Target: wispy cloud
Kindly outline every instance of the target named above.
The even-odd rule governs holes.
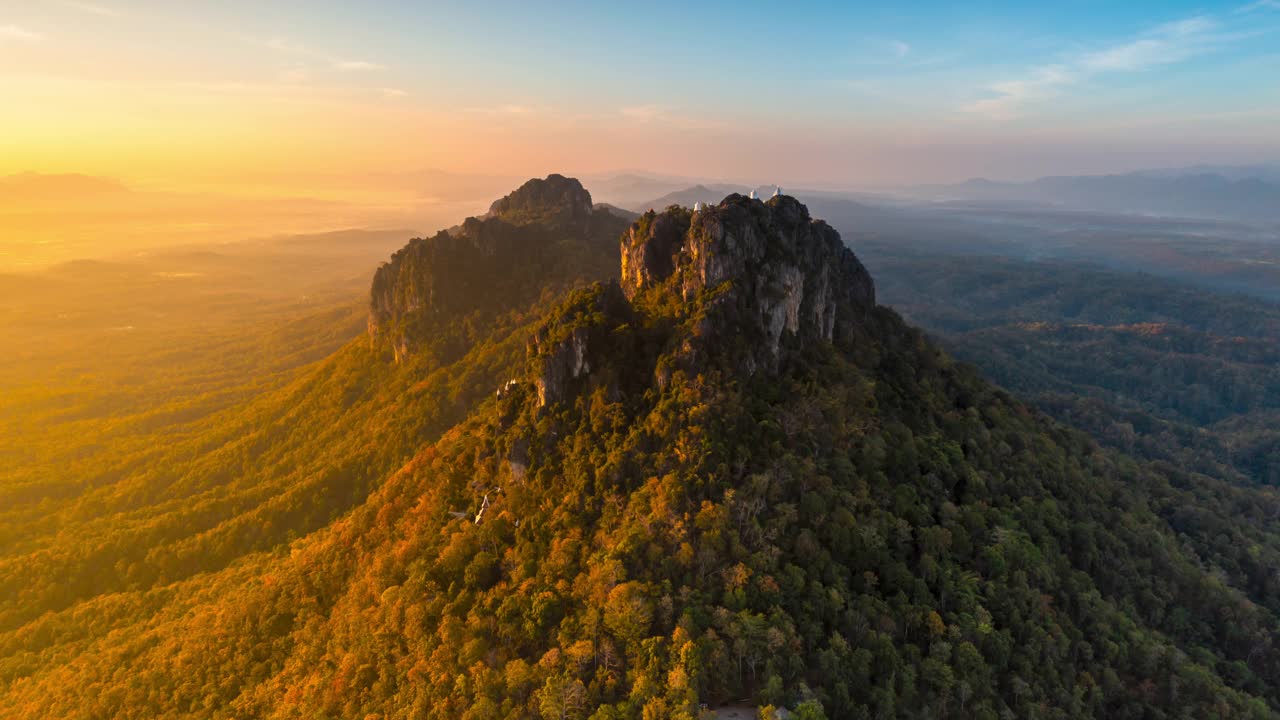
[[[346,72],[353,72],[376,71],[386,69],[383,65],[367,61],[359,60],[340,60],[331,62],[334,69]]]
[[[646,104],[647,105],[626,106],[618,109],[617,115],[636,124],[643,125],[659,125],[686,130],[699,130],[722,129],[727,125],[721,121],[688,116],[674,112],[670,109],[660,105]]]
[[[566,127],[600,126],[615,127],[622,125],[634,128],[647,128],[663,131],[674,129],[691,131],[722,130],[730,126],[722,121],[685,115],[665,106],[654,104],[626,106],[604,111],[582,112],[555,106],[522,104],[515,102],[465,108],[464,112],[516,124],[545,124]]]
[[[396,99],[408,97],[409,93],[403,89],[395,88],[380,88],[380,91],[383,97],[389,99]]]
[[[622,116],[637,122],[647,123],[662,119],[666,117],[666,113],[662,107],[655,105],[640,105],[620,108],[619,112]]]
[[[927,51],[922,55],[915,46],[898,38],[879,36],[866,36],[853,45],[853,54],[846,60],[852,65],[862,68],[874,68],[881,69],[889,67],[904,69],[936,62],[936,58],[931,56]]]
[[[494,106],[474,107],[466,108],[464,111],[468,113],[495,116],[529,116],[537,114],[543,114],[543,111],[538,108],[526,105],[511,103],[507,103]]]
[[[996,96],[975,101],[964,107],[965,111],[980,114],[996,119],[1005,120],[1016,116],[1023,105],[1029,102],[1043,99],[1054,96],[1061,87],[1075,82],[1077,75],[1063,66],[1055,65],[1040,68],[1027,78],[999,82],[990,86],[990,91]]]
[[[114,8],[94,3],[86,2],[79,0],[59,0],[59,4],[65,7],[101,17],[116,17],[120,16],[120,12]]]
[[[1159,26],[1131,42],[1086,55],[1081,63],[1085,69],[1095,71],[1139,71],[1154,67],[1176,63],[1210,50],[1214,43],[1213,32],[1219,27],[1216,22],[1206,17],[1201,16]]]
[[[276,36],[259,41],[265,48],[278,52],[299,55],[313,55],[306,46],[302,44],[283,37]]]
[[[1236,10],[1236,14],[1246,13],[1250,13],[1262,10],[1280,10],[1280,0],[1255,0],[1255,1],[1241,7]]]
[[[0,25],[0,43],[7,41],[26,42],[37,42],[45,38],[44,34],[18,25],[10,24]]]
[[[386,66],[380,63],[361,59],[340,58],[328,53],[314,49],[302,43],[286,37],[274,36],[265,39],[251,38],[247,39],[271,51],[300,58],[304,58],[319,64],[327,65],[330,69],[341,72],[368,72],[386,70]]]
[[[1022,113],[1027,105],[1057,96],[1067,87],[1109,73],[1134,73],[1179,63],[1200,55],[1212,52],[1242,35],[1221,32],[1221,23],[1209,16],[1196,16],[1156,26],[1126,42],[1082,54],[1062,62],[1033,68],[1023,77],[992,83],[984,89],[992,96],[974,101],[962,107],[964,111],[1000,120],[1012,119]],[[1264,0],[1279,4],[1280,0]]]

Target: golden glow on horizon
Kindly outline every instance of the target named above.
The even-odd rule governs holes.
[[[770,78],[757,87],[727,79],[721,95],[666,91],[655,79],[624,68],[611,86],[589,72],[563,87],[547,82],[560,68],[552,54],[529,58],[542,73],[502,65],[513,38],[493,40],[493,57],[467,53],[490,38],[434,29],[409,43],[375,21],[355,34],[334,18],[314,18],[302,29],[286,9],[242,4],[120,3],[94,14],[69,3],[27,3],[0,11],[0,99],[0,183],[20,173],[82,174],[119,180],[130,192],[110,199],[79,195],[73,182],[50,204],[0,196],[0,243],[90,243],[99,250],[160,242],[359,226],[408,227],[426,232],[455,223],[522,179],[556,172],[590,176],[631,168],[696,178],[816,186],[952,181],[975,175],[1018,177],[1037,164],[1062,175],[1120,163],[1127,152],[1136,166],[1202,161],[1187,141],[1186,127],[1199,123],[1215,127],[1224,153],[1252,160],[1254,146],[1274,146],[1274,113],[1189,118],[1176,114],[1087,116],[1042,125],[994,124],[974,113],[942,112],[920,103],[918,95],[865,103],[847,84],[815,84],[804,94]],[[0,247],[0,271],[14,263],[15,251]],[[272,27],[292,28],[299,36],[273,35]],[[632,81],[647,89],[628,94]]]

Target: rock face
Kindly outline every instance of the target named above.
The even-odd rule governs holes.
[[[398,362],[428,343],[439,351],[451,322],[476,313],[488,315],[522,306],[546,290],[609,277],[617,270],[616,239],[628,222],[607,210],[593,210],[590,194],[574,179],[556,175],[530,181],[495,203],[485,218],[470,218],[457,227],[428,238],[414,238],[376,271],[372,285],[368,330],[375,343],[389,346]]]
[[[531,352],[540,359],[541,367],[534,377],[539,407],[563,401],[567,395],[567,389],[570,382],[586,376],[591,370],[591,363],[589,357],[589,347],[590,327],[579,327],[571,331],[569,336],[552,345],[535,339]],[[551,347],[543,347],[544,343]]]
[[[540,407],[569,398],[601,365],[592,359],[610,339],[600,334],[639,311],[660,314],[685,328],[675,360],[693,366],[705,360],[731,358],[732,365],[749,373],[779,368],[789,348],[848,340],[875,306],[874,286],[865,269],[828,224],[814,220],[796,199],[782,195],[764,202],[734,194],[697,212],[674,206],[660,213],[648,212],[631,224],[604,209],[593,209],[590,195],[577,180],[555,175],[531,181],[493,204],[490,213],[430,238],[413,240],[376,271],[371,292],[369,335],[401,360],[424,348],[444,359],[465,351],[466,336],[457,327],[481,324],[500,313],[527,306],[547,291],[604,279],[621,269],[621,284],[597,287],[588,306],[572,307],[574,313],[544,327],[528,345]]]
[[[531,379],[539,409],[574,399],[587,387],[631,388],[666,385],[675,369],[698,373],[711,364],[748,375],[779,369],[791,351],[820,343],[850,344],[864,329],[875,304],[874,286],[866,270],[829,225],[811,219],[806,208],[792,197],[780,196],[764,202],[733,194],[718,205],[696,212],[674,206],[661,213],[646,212],[621,236],[621,285],[599,286],[575,296],[537,331],[528,344]]]
[[[837,340],[846,335],[875,307],[874,285],[867,271],[828,224],[810,219],[807,209],[791,196],[778,196],[765,202],[733,194],[718,204],[694,213],[674,207],[660,214],[649,213],[633,224],[621,242],[622,288],[630,299],[653,293],[678,293],[685,304],[701,305],[706,312],[701,331],[708,341],[739,335],[757,342],[762,351],[745,359],[749,370],[778,364],[785,338],[790,335],[801,343]]]
[[[661,283],[674,272],[679,254],[685,243],[685,236],[689,230],[691,215],[683,209],[671,208],[661,214],[647,213],[637,220],[628,231],[621,244],[621,276],[624,289],[629,297],[633,297],[639,289]]]
[[[618,329],[625,326],[632,317],[631,307],[616,283],[596,286],[575,296],[558,314],[540,328],[528,342],[527,353],[532,369],[538,408],[561,402],[576,394],[588,380],[607,381],[605,377],[588,378],[595,369],[616,364],[609,361],[626,352],[620,347]]]
[[[561,227],[585,224],[593,217],[593,205],[590,193],[576,180],[557,174],[553,174],[544,179],[532,179],[508,195],[494,202],[490,207],[489,216],[499,218],[515,224],[539,223],[544,225]]]
[[[485,298],[476,298],[475,286],[482,278],[494,276],[507,262],[532,262],[538,250],[510,226],[500,221],[481,221],[470,217],[455,234],[442,232],[431,238],[413,240],[377,270],[372,283],[369,332],[375,339],[384,338],[390,342],[398,360],[411,351],[415,339],[411,326],[467,313],[483,304]]]

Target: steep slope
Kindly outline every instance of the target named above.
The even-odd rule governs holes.
[[[517,247],[513,254],[546,257],[540,265],[509,266],[497,261],[463,275],[459,260],[476,256],[465,248],[457,256],[438,251],[439,268],[401,263],[404,286],[448,284],[447,274],[475,283],[476,308],[451,307],[452,313],[426,322],[430,349],[389,364],[390,339],[327,340],[341,349],[279,387],[262,382],[243,390],[245,398],[205,413],[202,398],[157,408],[155,413],[98,422],[72,415],[48,433],[50,445],[80,437],[84,446],[63,452],[20,437],[25,417],[20,406],[12,417],[0,412],[0,424],[20,431],[4,448],[14,464],[0,471],[0,633],[22,633],[67,622],[109,595],[128,601],[199,574],[219,570],[250,553],[267,550],[322,528],[360,503],[405,460],[464,417],[472,405],[522,365],[525,339],[555,298],[506,280],[534,273],[527,285],[561,289],[608,277],[618,269],[616,238],[627,223],[580,209],[591,204],[578,182],[557,177],[531,181],[507,198],[517,200],[495,217],[467,221],[485,235],[517,245],[527,239],[533,248]],[[176,377],[164,398],[216,376],[207,358],[198,363],[184,356],[205,348],[161,347],[152,361]],[[287,330],[309,334],[303,342],[286,334],[279,340],[283,356],[352,326],[316,328],[321,318]],[[26,649],[34,653],[54,643],[55,634]],[[405,313],[405,333],[418,330],[413,313]],[[88,637],[111,630],[110,626],[77,629]],[[235,366],[228,362],[216,371],[232,375]],[[287,262],[270,269],[287,274]]]
[[[790,197],[758,202],[734,195],[700,213],[678,208],[644,215],[621,236],[621,280],[563,294],[539,321],[500,336],[527,338],[521,363],[472,405],[466,419],[422,449],[352,513],[290,546],[131,599],[101,598],[93,608],[3,636],[4,706],[29,717],[183,717],[694,718],[701,703],[744,702],[796,706],[832,717],[1273,717],[1280,706],[1280,656],[1273,644],[1280,599],[1275,587],[1233,588],[1212,569],[1218,559],[1196,540],[1223,518],[1199,518],[1176,532],[1153,508],[1195,492],[1045,420],[951,360],[875,300],[874,283],[836,234]],[[88,642],[74,643],[75,623],[133,614],[146,618]],[[434,306],[378,307],[404,319]],[[59,634],[74,640],[39,646]]]
[[[484,218],[469,218],[462,225],[429,238],[413,240],[376,271],[373,282],[369,330],[374,339],[391,347],[398,361],[416,349],[433,353],[439,360],[454,359],[469,341],[456,333],[464,326],[460,319],[480,325],[504,310],[524,306],[546,293],[557,293],[584,279],[603,279],[616,270],[616,239],[628,221],[605,209],[594,209],[590,195],[576,179],[551,174],[548,178],[531,180],[512,193],[494,202]]]

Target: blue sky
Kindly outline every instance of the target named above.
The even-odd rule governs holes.
[[[181,136],[110,105],[121,92],[204,139],[297,122],[298,108],[324,108],[324,118],[302,133],[310,141],[387,164],[396,154],[350,136],[374,126],[380,134],[429,137],[431,142],[397,160],[405,166],[488,172],[536,172],[555,164],[588,172],[635,167],[676,174],[755,176],[845,185],[1125,170],[1143,166],[1280,159],[1280,0],[1217,2],[726,3],[450,2],[273,2],[165,3],[122,0],[0,0],[0,88],[23,108],[8,130],[10,149],[26,163],[54,162],[29,149],[51,139],[48,127],[80,128],[73,118],[100,114],[109,130],[176,138],[145,143],[158,156]],[[205,111],[198,119],[184,120],[173,99]],[[113,157],[107,149],[85,157]]]
[[[1277,104],[1275,71],[1280,69],[1280,0],[1221,3],[1077,2],[1056,4],[1001,2],[959,3],[687,3],[510,2],[362,3],[359,11],[344,3],[277,3],[267,12],[258,3],[228,4],[221,17],[232,28],[251,22],[257,29],[302,42],[313,39],[384,59],[401,84],[439,90],[456,102],[482,102],[505,96],[514,101],[588,110],[598,103],[652,97],[689,113],[770,117],[783,113],[774,100],[823,100],[818,118],[882,113],[893,119],[913,111],[968,111],[1004,119],[1063,108],[1086,110],[1099,93],[1117,110],[1138,111],[1151,99],[1183,101],[1190,109],[1225,101]],[[887,99],[893,107],[868,108],[859,100]],[[1125,102],[1136,86],[1148,91]]]

